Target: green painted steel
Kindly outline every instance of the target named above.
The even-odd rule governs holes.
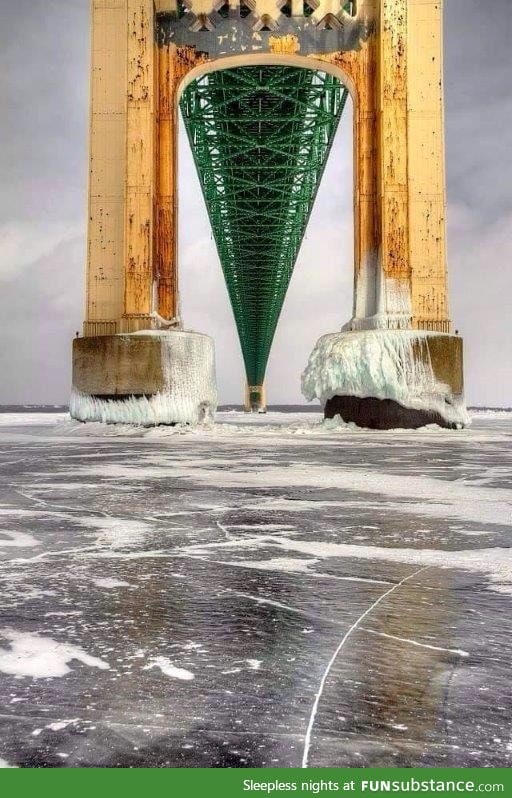
[[[286,293],[334,136],[347,99],[347,91],[338,78],[320,71],[284,66],[249,66],[222,70],[203,75],[189,85],[182,95],[181,108],[200,180],[239,334],[249,386],[263,384],[269,354]]]

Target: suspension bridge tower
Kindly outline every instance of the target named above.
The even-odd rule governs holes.
[[[246,405],[250,409],[264,408],[266,366],[285,296],[335,134],[349,97],[354,107],[354,315],[342,329],[325,336],[315,346],[302,378],[304,396],[322,401],[326,414],[368,426],[416,426],[434,421],[453,427],[463,422],[462,340],[453,334],[448,309],[445,227],[442,0],[92,0],[92,35],[89,222],[84,336],[74,340],[71,414],[78,419],[150,424],[200,421],[216,409],[214,346],[208,335],[186,331],[180,309],[178,257],[178,114],[182,115],[194,157],[238,331],[247,377]]]

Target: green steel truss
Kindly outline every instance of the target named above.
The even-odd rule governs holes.
[[[347,91],[337,78],[320,71],[284,66],[250,66],[223,70],[203,75],[187,87],[182,96],[181,108],[192,149],[238,329],[249,385],[263,384],[269,354],[286,293],[334,136],[347,99]]]

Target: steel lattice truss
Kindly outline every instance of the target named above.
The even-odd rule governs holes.
[[[330,149],[347,97],[347,91],[337,78],[322,72],[286,66],[252,66],[223,70],[204,75],[189,85],[183,94],[181,106],[238,329],[249,385],[262,385],[272,343],[286,293]]]

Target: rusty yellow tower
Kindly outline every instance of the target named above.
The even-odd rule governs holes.
[[[149,423],[193,422],[209,414],[216,404],[212,342],[207,336],[183,331],[178,294],[177,228],[178,116],[180,105],[193,149],[237,323],[247,369],[249,404],[261,405],[266,361],[289,279],[344,101],[343,92],[350,94],[354,108],[354,311],[344,329],[318,342],[302,380],[306,396],[321,398],[328,414],[376,426],[413,425],[434,419],[452,425],[462,422],[462,341],[451,333],[447,291],[443,93],[442,0],[182,0],[93,0],[89,220],[85,336],[75,342],[72,411],[76,418]],[[277,141],[271,118],[278,115],[287,136]],[[270,177],[292,172],[292,183],[273,186]],[[252,155],[243,159],[243,141],[234,139],[242,129]],[[289,203],[275,211],[275,198],[279,190]],[[269,206],[280,226],[265,221]],[[241,215],[239,199],[252,200]],[[265,98],[279,98],[279,111]]]

